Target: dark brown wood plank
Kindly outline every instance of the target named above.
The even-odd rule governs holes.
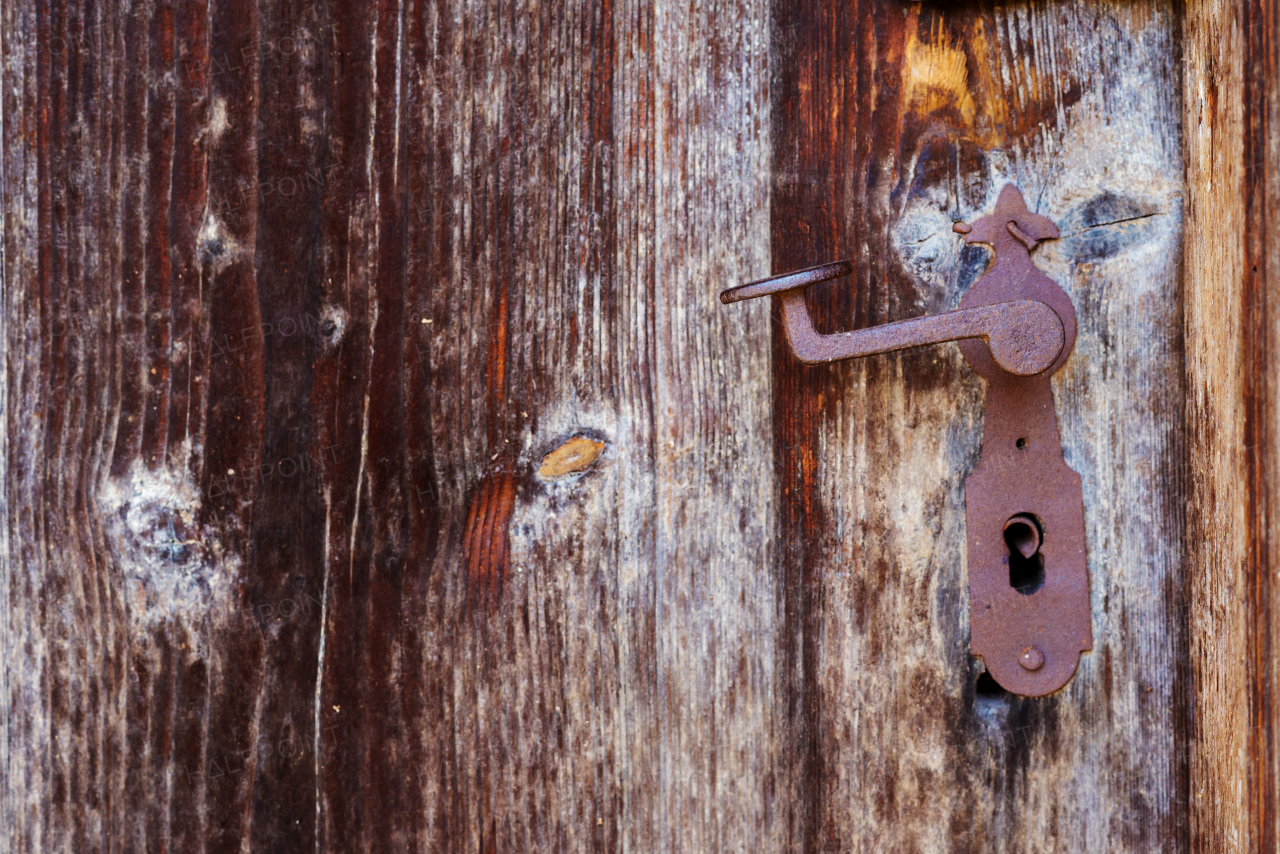
[[[1252,844],[1255,850],[1275,850],[1280,843],[1280,711],[1275,688],[1280,671],[1280,650],[1273,635],[1280,624],[1280,596],[1276,593],[1275,570],[1280,554],[1280,433],[1275,422],[1280,411],[1280,383],[1276,377],[1280,359],[1280,249],[1274,237],[1280,218],[1280,2],[1257,0],[1246,5],[1244,28],[1247,38],[1244,72],[1244,190],[1248,194],[1244,230],[1246,250],[1243,306],[1247,307],[1243,352],[1247,414],[1243,448],[1248,449],[1248,505],[1250,509],[1248,554],[1250,702],[1250,738],[1247,746],[1251,777],[1248,825],[1254,829]]]
[[[1095,645],[1064,692],[1035,701],[974,689],[982,665],[968,655],[963,486],[981,444],[983,387],[952,345],[815,369],[796,365],[775,333],[775,402],[782,529],[778,568],[789,646],[780,646],[794,761],[788,801],[793,847],[806,850],[1141,850],[1185,848],[1187,778],[1182,583],[1183,472],[1179,252],[1181,196],[1175,9],[1163,4],[1047,3],[948,6],[861,3],[775,7],[773,265],[776,272],[849,257],[856,275],[811,289],[810,305],[825,332],[951,308],[986,265],[982,249],[962,249],[949,224],[987,212],[1005,181],[1019,183],[1034,208],[1062,225],[1063,238],[1036,251],[1037,262],[1072,295],[1081,321],[1077,350],[1053,383],[1067,462],[1083,475]]]

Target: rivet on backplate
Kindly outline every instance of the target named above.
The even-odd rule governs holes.
[[[1038,670],[1044,665],[1044,654],[1037,648],[1032,646],[1023,649],[1019,659],[1019,663],[1025,670],[1033,672]]]

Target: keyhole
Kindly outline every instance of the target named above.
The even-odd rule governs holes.
[[[1032,514],[1019,514],[1010,518],[1004,525],[1004,538],[1009,551],[1009,585],[1023,595],[1031,595],[1042,588],[1045,580],[1043,556],[1040,552],[1042,533],[1039,521]]]

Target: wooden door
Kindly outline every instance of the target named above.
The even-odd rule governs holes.
[[[123,4],[16,0],[0,9],[3,97],[4,489],[0,845],[5,851],[1275,851],[1277,838],[1272,575],[1276,556],[1278,270],[1277,13],[1273,0],[964,3],[488,2],[309,3],[185,0]],[[848,257],[855,276],[812,289],[808,304],[825,332],[952,309],[989,258],[952,235],[951,220],[986,214],[1007,181],[1062,230],[1032,257],[1072,297],[1081,325],[1074,355],[1053,381],[1065,459],[1083,480],[1094,647],[1063,691],[1037,700],[1003,693],[969,653],[963,481],[981,452],[985,387],[952,344],[811,369],[793,360],[767,302],[721,307],[720,289],[772,273]]]

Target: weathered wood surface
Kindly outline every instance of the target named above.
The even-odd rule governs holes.
[[[777,476],[782,487],[780,568],[786,618],[782,635],[797,639],[783,667],[797,745],[792,801],[805,850],[1112,851],[1186,847],[1186,693],[1181,586],[1183,509],[1182,370],[1179,283],[1182,194],[1175,9],[1166,4],[1067,3],[989,8],[858,4],[813,8],[798,5],[775,23],[773,266],[781,270],[851,256],[856,280],[811,288],[810,308],[831,330],[953,308],[987,262],[983,248],[962,248],[950,229],[952,213],[969,220],[989,210],[1006,180],[1019,184],[1033,209],[1059,222],[1063,238],[1043,245],[1032,257],[1071,295],[1080,319],[1075,353],[1053,380],[1065,458],[1083,478],[1095,642],[1066,690],[1037,701],[974,690],[982,665],[969,657],[962,478],[975,466],[982,439],[983,385],[952,345],[811,370],[795,365],[774,336]]]
[[[1270,386],[1253,367],[1273,364],[1267,323],[1244,312],[1280,266],[1265,242],[1242,243],[1219,270],[1215,234],[1271,222],[1274,90],[1245,88],[1231,46],[1246,40],[1248,66],[1274,70],[1274,45],[1246,23],[1276,16],[1266,1],[1192,8],[1158,1],[984,4],[534,3],[448,0],[326,5],[195,1],[130,5],[16,2],[1,6],[5,400],[0,845],[5,851],[750,851],[1215,851],[1274,840],[1269,571]],[[823,331],[952,307],[983,268],[982,249],[961,250],[949,219],[982,214],[1008,179],[1064,231],[1034,257],[1074,298],[1082,328],[1074,357],[1054,382],[1067,461],[1084,477],[1095,647],[1066,691],[1036,702],[974,689],[982,666],[968,655],[962,482],[980,450],[983,387],[952,346],[815,369],[792,362],[766,303],[719,307],[718,289],[769,272],[849,256],[858,274],[813,294]],[[1248,129],[1249,194],[1195,177],[1246,169],[1217,138]],[[1248,551],[1221,521],[1253,526]]]
[[[1275,687],[1280,668],[1273,632],[1280,614],[1274,579],[1280,555],[1280,504],[1280,432],[1275,424],[1280,407],[1280,248],[1276,241],[1276,223],[1280,221],[1280,5],[1270,0],[1186,4],[1183,87],[1188,186],[1186,228],[1186,337],[1190,465],[1194,487],[1188,518],[1189,642],[1193,721],[1191,762],[1192,829],[1194,850],[1234,852],[1275,851],[1280,843],[1280,753],[1275,742],[1280,726]]]
[[[759,4],[407,3],[9,4],[4,7],[8,493],[3,843],[4,850],[740,850],[779,847],[775,682],[768,306],[721,312],[716,289],[768,266],[768,8]],[[589,469],[553,482],[538,478],[542,457],[580,433],[604,444]]]

